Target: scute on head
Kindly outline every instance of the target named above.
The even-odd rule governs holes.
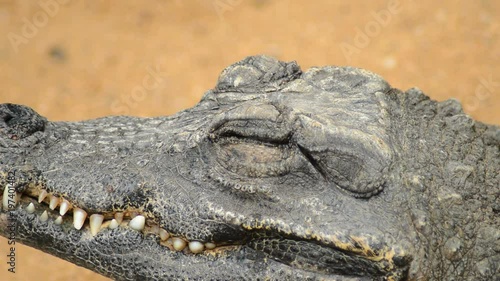
[[[274,58],[265,56],[259,56],[257,57],[249,57],[224,69],[219,77],[215,90],[217,92],[262,92],[279,89],[284,84],[298,77],[301,73],[300,67],[294,62],[283,62],[279,61]]]

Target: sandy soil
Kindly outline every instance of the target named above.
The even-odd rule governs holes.
[[[238,0],[160,1],[118,1],[113,5],[103,0],[44,0],[40,1],[0,0],[0,101],[27,104],[52,120],[79,120],[114,114],[149,116],[170,114],[194,105],[205,91],[214,85],[218,75],[225,66],[253,54],[269,54],[284,60],[297,60],[303,69],[318,65],[352,65],[366,68],[382,75],[394,86],[403,89],[418,86],[434,99],[442,100],[454,97],[463,102],[465,110],[477,120],[500,124],[500,1],[441,1],[438,5],[431,1],[291,1]],[[16,274],[8,274],[4,258],[8,244],[2,237],[0,244],[0,280],[108,280],[98,275],[22,245],[16,247],[17,259]],[[146,90],[142,83],[145,78],[152,75],[157,78],[158,83]]]

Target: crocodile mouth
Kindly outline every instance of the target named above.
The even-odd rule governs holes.
[[[145,235],[152,234],[158,237],[159,244],[173,251],[196,254],[206,251],[226,249],[232,245],[222,243],[216,244],[211,241],[206,242],[198,241],[191,241],[180,235],[176,235],[161,227],[151,219],[140,209],[128,209],[124,211],[114,211],[102,213],[93,213],[88,210],[74,206],[69,200],[52,194],[43,189],[36,187],[29,187],[21,193],[17,192],[11,187],[8,184],[3,193],[2,200],[2,206],[4,211],[15,209],[22,209],[29,214],[37,216],[40,221],[45,222],[51,222],[57,225],[71,225],[75,230],[88,231],[93,236],[106,229],[128,228],[141,232]]]
[[[387,253],[393,257],[393,253],[368,250],[367,245],[353,239],[348,243],[338,241],[334,245],[321,241],[318,236],[308,237],[287,233],[279,233],[261,229],[253,229],[248,226],[243,226],[246,230],[242,237],[232,237],[225,241],[191,241],[183,236],[171,232],[161,227],[139,209],[133,209],[103,213],[93,213],[72,205],[69,200],[51,194],[43,189],[29,187],[21,193],[16,192],[13,188],[8,185],[4,189],[2,199],[3,211],[22,210],[33,217],[37,217],[40,222],[58,224],[62,229],[74,228],[88,233],[94,237],[102,231],[126,228],[141,232],[145,236],[154,236],[160,247],[188,255],[223,255],[240,251],[246,248],[263,254],[263,256],[297,269],[321,274],[330,278],[334,277],[338,280],[348,277],[352,280],[403,280],[402,276],[406,276],[410,260],[398,259],[387,259]]]

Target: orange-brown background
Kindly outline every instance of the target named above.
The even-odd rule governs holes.
[[[475,118],[490,123],[500,124],[500,1],[472,1],[414,1],[410,0],[386,1],[199,0],[195,1],[138,0],[133,1],[77,0],[43,0],[39,1],[17,0],[0,0],[0,101],[25,104],[52,120],[77,120],[124,113],[143,116],[166,115],[194,105],[205,91],[213,86],[222,68],[249,55],[268,54],[283,60],[297,60],[303,69],[320,65],[352,65],[365,68],[381,74],[394,86],[402,89],[417,86],[434,99],[442,100],[454,97],[463,102],[466,111]],[[35,250],[17,244],[17,274],[10,274],[4,261],[7,248],[7,240],[0,238],[0,280],[107,280],[101,276]],[[143,80],[150,76],[151,69],[156,69],[159,83],[145,90]],[[45,10],[40,3],[52,3],[51,9]],[[27,30],[29,24],[36,24],[34,30]],[[345,48],[354,52],[346,56]],[[367,35],[363,42],[360,33]]]

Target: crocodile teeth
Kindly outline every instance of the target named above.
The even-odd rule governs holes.
[[[115,213],[114,217],[119,225],[120,223],[121,225],[121,223],[123,220],[124,214],[122,213]]]
[[[119,225],[119,224],[116,219],[112,219],[108,227],[110,229],[114,229],[118,227]]]
[[[163,241],[167,240],[169,238],[169,234],[166,230],[162,229],[160,229],[159,232],[160,239]]]
[[[7,184],[4,189],[3,196],[3,209],[6,210],[12,209],[16,206],[18,201],[20,197],[20,194],[19,194],[13,190],[11,185],[9,184]]]
[[[40,217],[40,221],[45,222],[48,220],[48,214],[46,210],[45,210]]]
[[[129,223],[129,225],[132,229],[140,231],[144,229],[145,223],[145,217],[141,215],[136,215]]]
[[[193,253],[199,253],[203,251],[204,249],[204,244],[198,241],[192,241],[188,243],[189,250]]]
[[[52,210],[56,210],[54,209],[58,206],[59,202],[59,198],[55,196],[52,196],[50,200],[49,207]]]
[[[186,246],[186,241],[180,238],[172,238],[172,242],[174,249],[178,251],[182,251]]]
[[[58,216],[56,220],[53,222],[57,225],[58,225],[62,224],[63,220],[62,216]]]
[[[80,230],[84,223],[87,215],[87,213],[83,210],[79,208],[75,207],[73,211],[73,227],[74,225],[75,229]]]
[[[216,246],[214,243],[208,242],[206,243],[205,244],[205,248],[209,250],[214,249]]]
[[[98,214],[95,214],[91,215],[89,220],[90,222],[90,229],[93,236],[95,236],[99,231],[101,227],[104,217],[103,215]]]
[[[67,211],[69,210],[70,204],[66,199],[63,199],[60,205],[60,207],[59,212],[61,216],[64,216]]]
[[[33,214],[35,211],[35,207],[33,203],[31,203],[26,207],[26,210],[29,214]]]
[[[3,203],[3,208],[4,210],[8,210],[9,209],[8,206],[9,205],[8,202],[8,197],[10,186],[11,185],[7,184],[4,189],[3,196],[2,205]]]
[[[39,195],[38,199],[38,203],[40,203],[45,199],[48,194],[45,190],[42,190]]]

